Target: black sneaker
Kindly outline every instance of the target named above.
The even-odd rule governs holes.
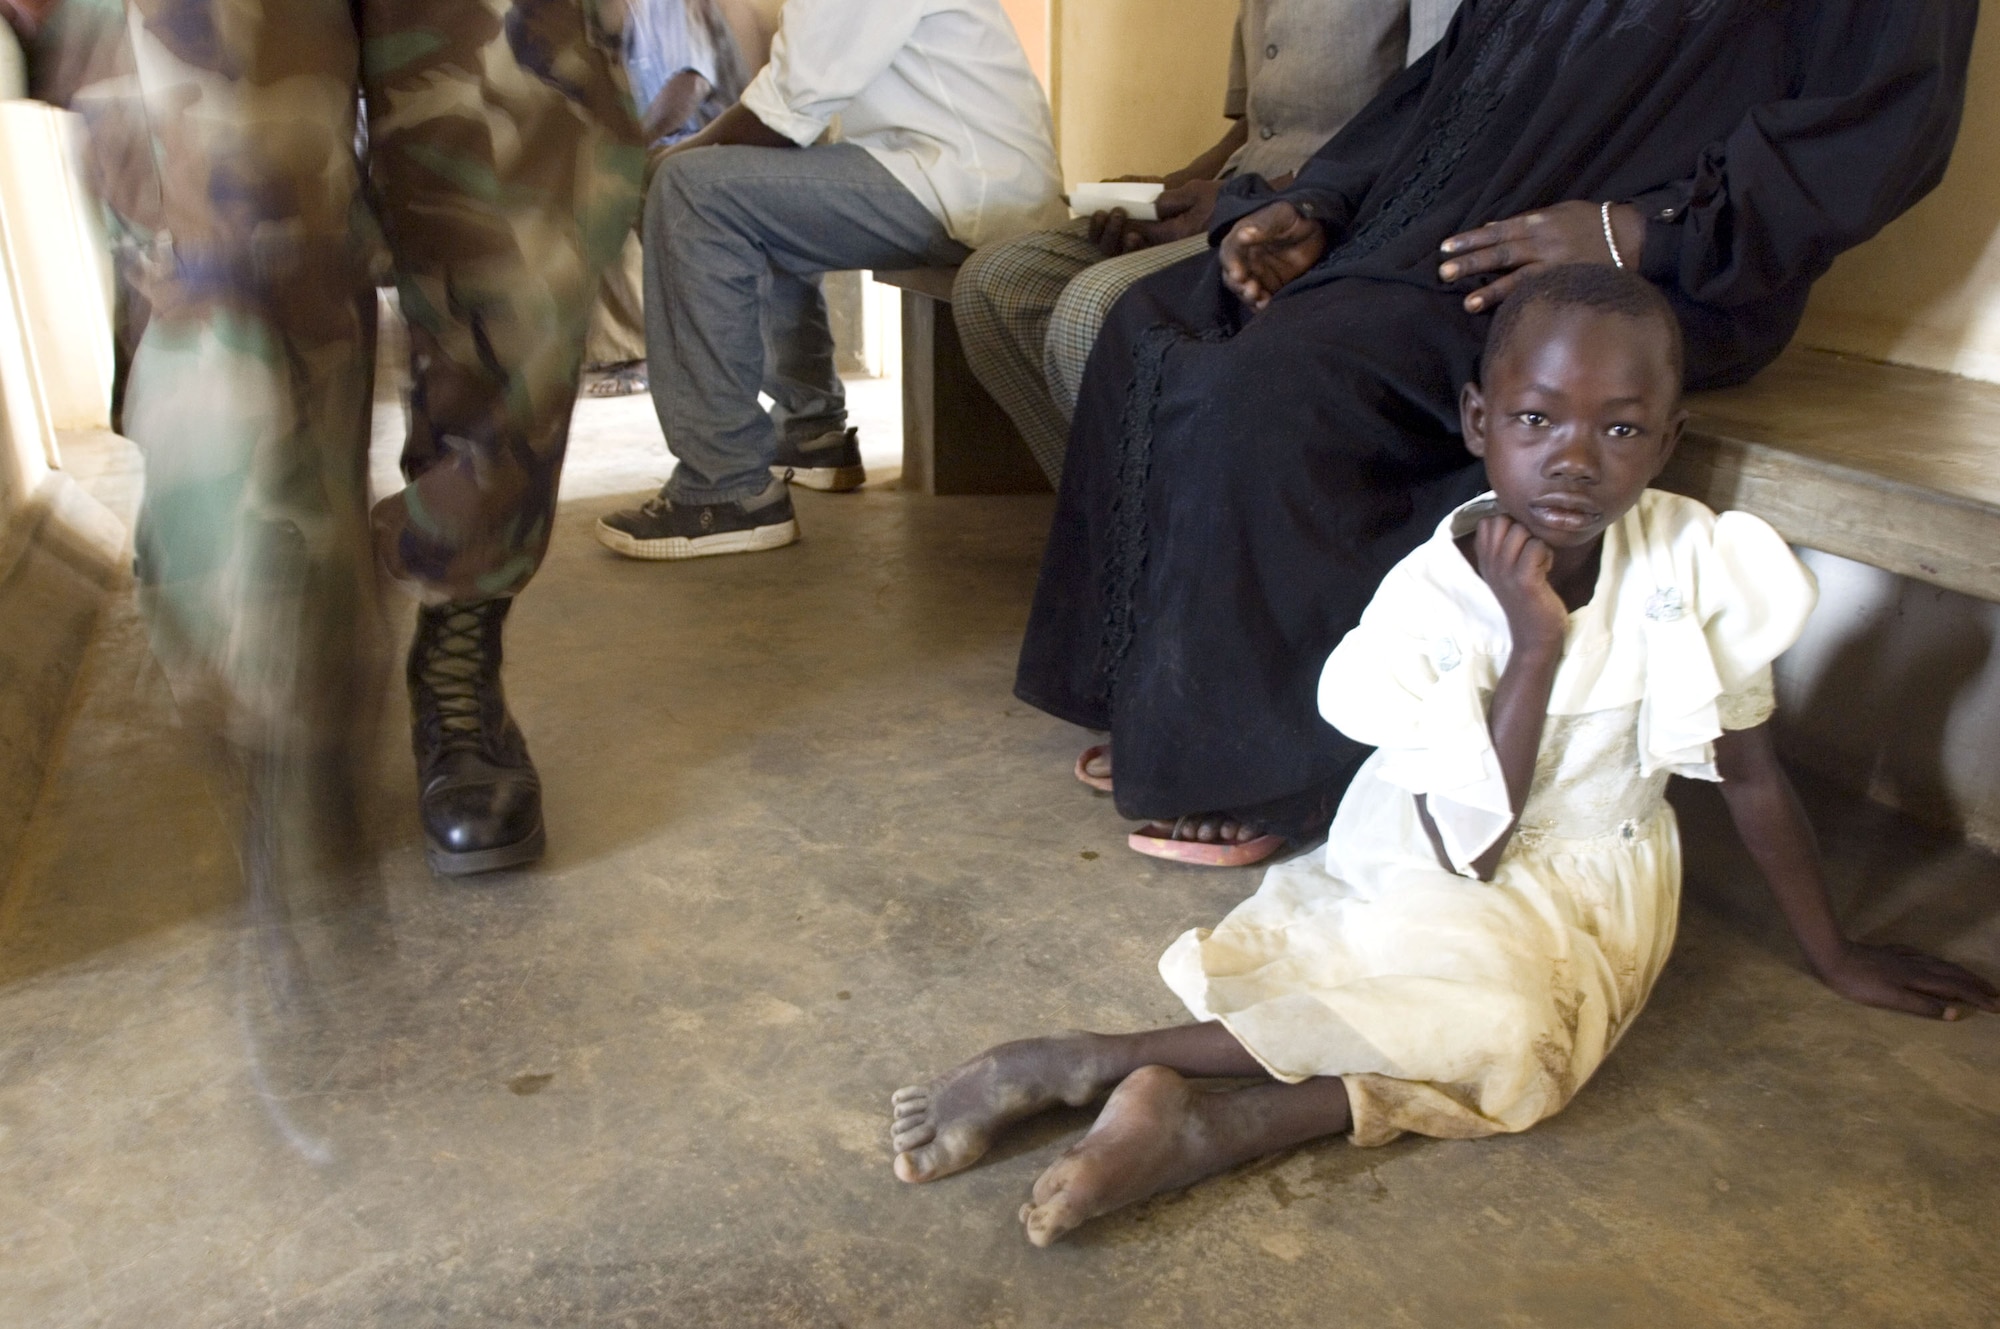
[[[745,501],[686,505],[673,503],[663,491],[637,509],[620,511],[597,521],[595,530],[600,543],[630,558],[659,561],[774,549],[793,543],[800,537],[787,487],[774,479],[759,496]]]
[[[781,442],[778,455],[771,468],[773,474],[794,484],[821,491],[846,492],[862,487],[867,477],[861,458],[856,429],[832,430],[800,443]]]

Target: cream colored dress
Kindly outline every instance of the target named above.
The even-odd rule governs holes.
[[[1335,818],[1326,851],[1272,867],[1257,892],[1215,927],[1183,934],[1159,962],[1163,978],[1199,1020],[1217,1019],[1280,1080],[1341,1075],[1353,1105],[1355,1143],[1382,1144],[1404,1131],[1461,1139],[1523,1129],[1560,1110],[1602,1061],[1644,1004],[1675,938],[1681,869],[1677,825],[1663,794],[1670,774],[1715,780],[1713,741],[1725,730],[1760,725],[1773,711],[1770,662],[1797,638],[1816,599],[1812,578],[1768,524],[1742,513],[1716,515],[1692,500],[1654,490],[1607,532],[1594,598],[1571,616],[1527,807],[1491,883],[1479,881],[1469,867],[1507,829],[1512,813],[1485,712],[1511,648],[1502,608],[1453,541],[1494,508],[1489,497],[1464,506],[1388,575],[1360,622],[1326,662],[1318,698],[1325,719],[1378,751],[1360,769]],[[1423,794],[1456,871],[1443,867],[1417,814],[1416,795]]]

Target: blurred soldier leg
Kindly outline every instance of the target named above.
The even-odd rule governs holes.
[[[407,666],[421,813],[432,867],[459,874],[515,865],[539,857],[543,840],[539,780],[500,687],[502,627],[513,597],[531,578],[546,551],[590,312],[604,270],[617,256],[636,214],[643,157],[627,94],[587,0],[516,4],[492,0],[362,0],[370,186],[392,255],[411,344],[410,430],[401,465],[409,485],[373,510],[377,547],[386,569],[418,588],[423,601]]]
[[[345,0],[300,0],[267,17],[257,6],[177,0],[137,0],[126,15],[129,52],[159,170],[142,188],[105,187],[141,247],[135,276],[153,310],[127,378],[123,428],[145,451],[147,482],[136,534],[138,582],[158,655],[185,713],[228,740],[244,779],[273,786],[246,801],[274,824],[253,830],[253,842],[294,842],[309,857],[353,848],[350,788],[357,739],[366,736],[376,673],[367,665],[376,622],[365,475],[375,314],[353,222],[360,186],[354,149],[356,34]],[[104,169],[118,171],[132,159],[110,156]]]
[[[161,656],[188,694],[212,700],[215,724],[252,753],[344,752],[365,702],[373,588],[366,481],[375,306],[365,273],[374,212],[392,251],[412,344],[411,428],[403,465],[411,487],[377,505],[372,539],[386,569],[416,585],[424,602],[408,665],[421,811],[433,866],[451,873],[529,862],[542,848],[539,781],[500,692],[500,624],[545,551],[591,295],[632,222],[641,160],[625,96],[579,0],[530,6],[471,0],[131,0],[130,45],[160,164],[160,201],[144,281],[154,314],[133,361],[124,420],[149,464],[137,564]],[[367,90],[370,150],[365,179],[355,146],[356,74]]]

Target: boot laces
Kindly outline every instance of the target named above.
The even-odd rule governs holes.
[[[455,608],[441,621],[440,629],[429,644],[418,677],[431,693],[443,743],[450,748],[476,743],[482,735],[482,677],[490,660],[483,641],[484,605]]]

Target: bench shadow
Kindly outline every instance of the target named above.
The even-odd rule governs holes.
[[[1829,654],[1792,710],[1796,724],[1780,716],[1779,742],[1793,766],[1842,774],[1843,782],[1936,830],[1962,835],[1966,820],[1952,798],[1945,760],[1957,702],[1979,687],[1994,652],[1993,630],[1981,605],[1900,582],[1888,602]],[[1941,596],[1934,613],[1910,614],[1907,599],[1928,594]]]
[[[1945,831],[1921,823],[1823,778],[1794,771],[1794,780],[1821,842],[1829,892],[1844,929],[1858,941],[1907,943],[1987,971],[2000,971],[2000,951],[1992,924],[2000,906],[1994,858]],[[1738,838],[1718,789],[1700,781],[1677,781],[1669,796],[1681,821],[1684,862],[1683,903],[1702,909],[1726,929],[1797,970],[1805,970],[1797,946],[1754,861]]]
[[[1822,844],[1829,893],[1843,925],[1857,940],[1906,942],[1980,966],[2000,963],[1981,939],[1997,909],[1995,859],[1964,839],[1967,818],[1953,798],[1947,744],[1964,741],[1953,713],[1984,690],[1994,652],[1993,615],[1975,601],[1894,579],[1849,583],[1827,567],[1832,599],[1867,611],[1851,631],[1814,651],[1801,692],[1776,717],[1778,743]],[[1686,897],[1768,952],[1800,967],[1795,944],[1713,785],[1678,780],[1670,796],[1682,815]]]

